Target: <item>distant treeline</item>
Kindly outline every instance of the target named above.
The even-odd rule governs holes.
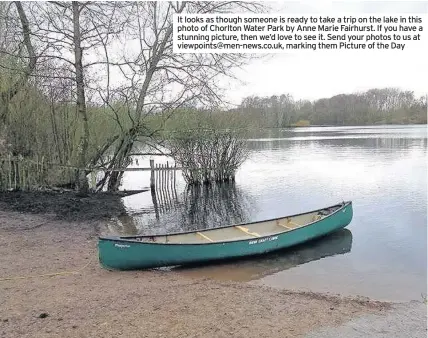
[[[328,98],[324,98],[313,101],[305,100],[295,100],[289,93],[278,96],[262,97],[254,96],[245,98],[238,108],[230,110],[228,114],[235,115],[235,121],[238,116],[241,123],[271,128],[294,126],[317,125],[360,125],[383,124],[427,124],[427,102],[426,97],[416,97],[412,91],[404,91],[394,88],[386,88],[382,89],[371,89],[365,92],[349,94],[341,94]]]

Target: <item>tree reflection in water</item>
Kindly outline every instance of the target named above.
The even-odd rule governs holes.
[[[250,221],[251,210],[254,210],[255,204],[248,195],[233,182],[220,183],[207,185],[190,186],[183,192],[183,196],[182,206],[180,212],[180,225],[184,230],[188,231],[211,228]]]
[[[125,213],[109,224],[109,234],[131,235],[142,234],[148,235],[198,230],[248,222],[251,222],[251,214],[256,210],[256,204],[254,200],[233,182],[225,182],[206,185],[196,185],[186,186],[183,192],[177,194],[174,189],[170,194],[162,191],[151,192],[151,205],[139,208],[139,212]]]

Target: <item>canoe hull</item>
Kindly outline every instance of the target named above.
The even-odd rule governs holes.
[[[243,240],[216,243],[180,244],[168,244],[140,242],[118,238],[100,238],[98,246],[100,264],[107,269],[128,270],[143,269],[166,266],[182,265],[207,261],[227,259],[261,254],[286,248],[323,236],[345,227],[351,222],[353,215],[352,203],[349,202],[336,212],[320,220],[294,230],[263,237]]]

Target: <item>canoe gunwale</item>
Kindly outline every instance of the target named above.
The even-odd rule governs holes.
[[[145,245],[165,245],[163,246],[180,245],[188,246],[195,245],[215,245],[229,243],[244,242],[250,239],[222,240],[222,241],[194,243],[170,243],[150,242],[146,242],[135,240],[139,238],[145,238],[161,236],[183,235],[188,234],[195,233],[198,231],[187,231],[185,232],[180,232],[164,234],[150,235],[124,236],[99,236],[99,240],[104,240],[117,242],[134,243]],[[341,211],[347,206],[352,205],[352,201],[344,201],[341,203],[307,212],[264,220],[223,226],[210,229],[200,230],[199,231],[223,229],[232,227],[249,225],[278,220],[280,219],[294,217],[312,213],[335,207],[340,206],[338,209],[323,218],[316,220],[290,230],[283,229],[284,231],[277,233],[260,236],[259,239],[268,238],[272,236],[277,236],[292,232],[315,224],[331,217]]]

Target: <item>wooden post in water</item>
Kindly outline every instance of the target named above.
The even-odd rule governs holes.
[[[175,162],[174,166],[173,179],[173,189],[176,201],[177,200],[178,200],[176,189],[176,177],[177,165]]]
[[[158,164],[157,167],[157,184],[156,188],[159,193],[160,205],[160,209],[163,213],[164,209],[163,210],[164,202],[164,198],[162,188],[162,164]]]
[[[161,183],[162,190],[164,190],[165,180],[166,169],[165,171],[166,166],[163,163],[162,166],[162,185]]]
[[[165,211],[169,210],[168,209],[168,199],[167,192],[165,188],[166,178],[167,171],[166,168],[166,164],[163,164],[162,167],[163,167],[162,182],[162,189],[164,197],[164,203]]]
[[[172,165],[171,164],[170,180],[169,184],[170,184],[171,191],[171,195],[172,195],[173,189],[173,177],[175,170],[174,166]]]
[[[172,187],[174,190],[175,186],[175,174],[177,171],[177,163],[174,163],[174,168],[172,174]]]
[[[160,165],[156,164],[155,167],[156,168],[155,175],[155,183],[157,189],[159,182],[159,175],[158,166]]]
[[[150,177],[150,186],[151,190],[155,189],[155,177],[154,164],[154,160],[152,159],[150,159],[151,176]]]
[[[152,200],[155,212],[155,216],[158,221],[159,219],[159,208],[157,200],[156,193],[155,189],[154,188],[150,190],[152,191],[151,192]]]
[[[168,160],[166,166],[166,181],[165,186],[166,184],[166,189],[168,200],[168,204],[171,209],[172,205],[172,202],[170,190],[171,172]]]
[[[162,164],[160,164],[161,169],[160,174],[160,180],[159,184],[161,191],[163,187],[163,183],[164,167],[163,169],[164,165]]]

